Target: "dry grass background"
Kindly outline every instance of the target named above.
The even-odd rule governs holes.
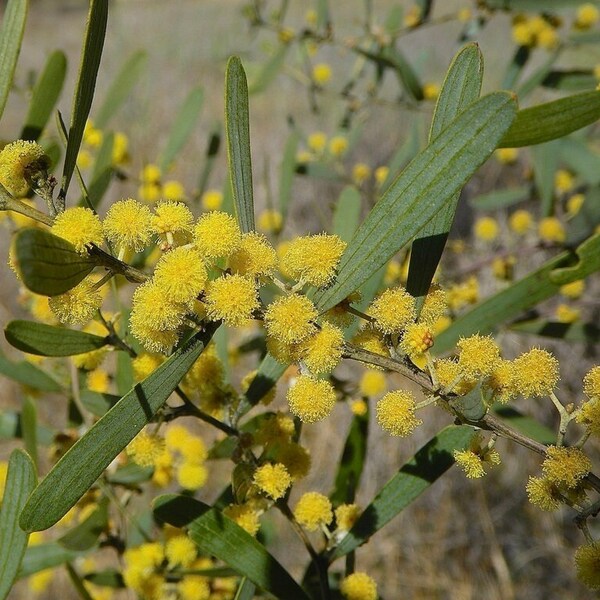
[[[524,450],[498,442],[504,465],[480,482],[467,481],[457,469],[452,470],[357,553],[357,568],[370,572],[378,580],[382,597],[388,600],[569,599],[595,597],[576,582],[572,560],[574,548],[584,540],[571,522],[572,513],[566,510],[555,514],[544,514],[527,504],[524,488],[528,475],[536,471],[539,460]],[[110,24],[98,84],[98,98],[128,55],[139,47],[148,50],[150,69],[112,125],[129,134],[134,160],[131,171],[135,173],[141,164],[155,160],[177,109],[193,85],[203,83],[206,94],[201,123],[172,174],[192,188],[199,171],[209,129],[222,115],[224,66],[228,55],[239,54],[248,59],[260,58],[263,38],[250,32],[240,13],[242,0],[119,0],[111,2]],[[285,118],[291,113],[307,128],[333,132],[336,102],[325,100],[321,115],[310,115],[305,94],[290,77],[280,76],[265,94],[251,98],[251,123],[257,206],[264,206],[268,188],[276,189],[277,169],[287,134]],[[69,56],[69,76],[59,108],[68,115],[85,19],[85,2],[74,0],[33,0],[16,82],[24,84],[29,69],[40,69],[48,52],[61,47]],[[369,433],[369,456],[358,499],[363,507],[411,454],[450,420],[431,409],[425,424],[410,439],[399,442],[373,427]],[[346,406],[339,406],[327,422],[305,428],[305,441],[313,453],[313,472],[291,499],[308,490],[329,491],[350,418]],[[353,156],[374,166],[383,164],[405,135],[416,114],[391,106],[378,106],[367,116],[363,141]],[[433,80],[440,80],[455,49],[458,27],[452,24],[414,34],[404,46],[409,56]],[[313,202],[329,204],[332,188],[304,180],[295,183],[292,217],[286,229],[290,234],[319,229]],[[502,49],[509,21],[500,16],[479,40],[486,59],[486,89],[498,87],[502,67],[508,58]],[[571,370],[564,393],[572,401],[579,399],[572,381],[580,380],[595,350],[575,346],[559,349],[563,372]],[[286,532],[286,525],[273,518],[273,553],[299,577],[299,558],[306,556],[303,547]],[[331,2],[337,35],[356,34],[363,3],[358,0]],[[0,317],[3,323],[21,314],[15,280],[6,268],[1,275]],[[0,137],[14,138],[24,113],[22,101],[14,94],[4,116]],[[78,597],[61,575],[41,597],[67,600]],[[64,424],[59,399],[39,399],[38,406],[43,418]],[[490,188],[500,173],[493,164],[470,184],[467,194]],[[226,482],[227,472],[215,464],[209,489],[200,495],[209,502]],[[3,387],[3,406],[18,405],[19,393],[8,381]],[[352,58],[333,51],[324,55],[338,73]],[[308,3],[291,0],[289,23],[300,22]],[[538,404],[525,408],[551,425],[556,424],[551,410]],[[517,354],[524,340],[507,336],[502,340],[509,356]],[[136,193],[134,185],[114,184],[111,194],[116,198]],[[210,184],[220,187],[226,170],[222,156]],[[373,1],[375,13],[384,15],[394,1]],[[9,596],[14,600],[31,597],[22,583]],[[410,384],[392,375],[390,388]],[[355,364],[340,369],[341,376],[350,376]],[[444,11],[457,2],[440,2]],[[470,216],[466,211],[460,220],[468,225]],[[10,446],[3,444],[0,451],[7,455]],[[146,497],[136,503],[143,510]]]

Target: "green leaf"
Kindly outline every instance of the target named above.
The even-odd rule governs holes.
[[[21,139],[33,141],[38,140],[48,121],[60,96],[66,75],[67,59],[62,51],[57,50],[50,55],[42,72],[38,78],[32,93],[28,111],[20,137]]]
[[[216,122],[209,136],[208,142],[205,154],[204,164],[198,179],[197,188],[197,193],[196,198],[200,198],[205,191],[217,156],[219,152],[221,143],[221,124]]]
[[[80,556],[80,554],[64,548],[54,541],[49,543],[29,546],[26,551],[18,575],[19,578],[24,578],[43,570],[59,566]]]
[[[0,352],[0,374],[25,386],[46,392],[57,392],[62,390],[61,386],[51,377],[42,370],[26,360],[16,362],[9,360],[4,354]]]
[[[0,117],[2,116],[11,87],[23,36],[28,9],[28,0],[8,0],[4,13],[0,30]]]
[[[159,163],[160,168],[163,173],[167,172],[177,155],[183,148],[192,134],[204,102],[204,92],[202,86],[196,86],[188,95],[174,123],[170,132],[166,147],[162,153]]]
[[[81,600],[94,600],[87,588],[85,586],[83,580],[79,574],[68,561],[65,566],[70,580],[75,590],[78,594]]]
[[[87,254],[83,255],[78,253],[73,245],[67,241],[47,231],[36,228],[25,228],[18,231],[13,238],[14,255],[16,260],[17,270],[25,286],[34,293],[50,296],[62,294],[73,288],[85,278],[95,267],[95,263]]]
[[[96,416],[101,417],[120,400],[120,396],[104,393],[99,393],[86,389],[81,391],[81,402],[84,407]]]
[[[107,475],[107,481],[112,484],[125,486],[129,487],[138,485],[149,480],[152,476],[154,471],[153,467],[142,467],[133,462],[119,467],[114,473]]]
[[[251,95],[260,93],[266,90],[277,76],[283,66],[289,45],[287,44],[281,44],[268,60],[264,61],[260,70],[249,86],[248,93]]]
[[[550,71],[542,81],[543,86],[549,88],[572,92],[591,90],[595,88],[598,82],[592,71],[588,70],[583,70],[573,69],[568,71],[557,70]],[[599,36],[597,41],[600,41]]]
[[[117,75],[112,82],[107,92],[103,102],[94,119],[96,127],[104,129],[112,117],[130,96],[133,88],[145,70],[148,56],[144,50],[138,50],[132,54],[122,66]]]
[[[100,501],[95,509],[81,522],[58,539],[57,542],[66,549],[78,552],[84,551],[89,549],[96,545],[99,537],[106,528],[108,523],[108,499],[105,497]]]
[[[523,333],[564,340],[570,342],[580,342],[590,344],[595,344],[600,342],[600,328],[593,323],[576,322],[572,323],[566,323],[549,321],[544,319],[533,320],[518,322],[511,325],[510,329],[519,333]]]
[[[231,520],[223,516],[221,512],[190,497],[171,495],[163,495],[154,500],[154,514],[159,520],[178,527],[187,527],[190,537],[202,551],[223,561],[241,575],[246,577],[258,587],[278,598],[289,600],[308,600],[308,596],[304,592],[288,573],[267,551],[257,540]]]
[[[535,70],[527,78],[519,87],[517,90],[517,95],[521,101],[528,95],[540,86],[551,71],[552,68],[563,49],[559,47],[550,53],[542,65]]]
[[[37,471],[38,460],[37,441],[37,431],[38,427],[37,410],[36,405],[30,397],[26,397],[24,401],[21,416],[21,421],[22,435],[26,451],[31,458]]]
[[[531,151],[535,185],[541,201],[541,212],[543,216],[549,216],[553,213],[554,190],[554,178],[556,170],[558,166],[560,141],[557,140],[534,147]]]
[[[233,600],[253,600],[255,596],[256,587],[248,578],[243,578],[236,592],[236,594]]]
[[[354,186],[347,186],[342,191],[338,199],[333,216],[332,232],[340,237],[344,241],[349,242],[354,234],[359,224],[362,203],[359,191]]]
[[[225,114],[227,149],[229,173],[233,194],[235,213],[242,232],[247,232],[255,230],[252,178],[252,171],[249,124],[248,88],[244,70],[239,57],[233,56],[228,60],[226,72],[225,101]]]
[[[355,415],[352,420],[337,471],[334,490],[329,497],[334,506],[354,502],[355,496],[363,469],[367,450],[369,414],[361,415]]]
[[[554,283],[550,277],[554,270],[562,266],[570,265],[574,262],[572,252],[563,252],[509,287],[491,296],[466,313],[462,315],[447,329],[443,331],[437,336],[432,350],[436,354],[440,354],[453,348],[460,337],[466,337],[475,333],[485,334],[491,332],[521,312],[558,293],[561,283]],[[572,274],[564,282],[573,281],[579,277]]]
[[[95,335],[76,330],[52,326],[33,321],[21,320],[10,321],[5,330],[5,337],[12,346],[26,353],[43,356],[71,356],[96,350],[108,344],[108,338]]]
[[[273,388],[286,370],[288,365],[285,365],[279,362],[268,353],[261,362],[255,376],[251,382],[244,396],[244,403],[247,407],[254,406]]]
[[[332,553],[331,561],[348,554],[366,542],[426,490],[454,464],[453,451],[467,448],[476,429],[469,426],[449,426],[442,430],[415,454],[413,458],[401,468],[399,472],[382,488],[375,498],[365,509],[353,527]]]
[[[540,0],[485,0],[484,3],[487,7],[495,9],[501,9],[515,11],[540,11],[542,8],[549,13],[566,9],[574,6],[578,6],[582,4],[581,0],[543,0],[543,5],[540,4]],[[597,0],[593,0],[593,3],[597,4]]]
[[[466,46],[456,55],[448,71],[437,101],[429,136],[430,141],[436,138],[452,121],[463,110],[480,96],[483,73],[483,58],[477,45],[473,43]],[[407,290],[413,297],[421,298],[426,295],[442,255],[453,220],[460,195],[460,189],[442,205],[439,211],[421,230],[413,242],[408,273]]]
[[[566,136],[570,133],[595,122],[600,118],[600,91],[589,91],[525,109],[519,110],[511,126],[499,143],[499,147],[520,147],[538,144]]]
[[[196,335],[180,348],[148,377],[129,392],[71,447],[34,491],[21,515],[21,526],[28,531],[46,529],[58,521],[85,493],[113,460],[154,416],[204,349],[219,324],[211,324],[206,331]]]
[[[576,264],[560,266],[549,274],[549,278],[552,283],[556,285],[561,286],[576,280],[582,279],[595,272],[600,269],[600,233],[597,233],[580,244],[575,251],[577,261]]]
[[[87,573],[84,577],[85,580],[93,584],[100,586],[114,588],[124,588],[125,586],[121,572],[115,569],[107,569],[91,573]]]
[[[329,28],[331,25],[331,17],[329,8],[329,4],[328,0],[316,0],[317,20],[317,30],[321,30],[325,28]]]
[[[509,90],[514,88],[518,79],[521,74],[524,67],[530,58],[531,52],[529,48],[525,46],[518,46],[507,68],[501,87]]]
[[[299,139],[299,135],[295,132],[292,132],[287,141],[284,149],[280,172],[279,199],[279,210],[282,216],[282,222],[285,223],[292,194],[293,183],[296,170],[296,156]]]
[[[495,210],[509,207],[530,197],[530,188],[526,186],[520,187],[494,191],[474,197],[469,200],[469,204],[474,208],[482,210]]]
[[[91,0],[87,20],[85,36],[77,84],[75,92],[62,178],[60,196],[64,201],[76,165],[76,161],[83,137],[84,128],[90,112],[103,48],[108,17],[108,0]]]
[[[561,159],[589,185],[596,186],[600,183],[600,155],[586,144],[582,141],[569,137],[561,141],[560,148]]]
[[[531,417],[522,414],[513,408],[501,405],[498,405],[494,407],[494,412],[516,430],[536,441],[543,444],[556,444],[556,432],[540,423]]]
[[[494,150],[498,141],[508,128],[515,114],[515,104],[511,96],[505,93],[495,93],[477,100],[452,121],[408,166],[390,186],[357,231],[341,259],[337,278],[333,285],[315,295],[316,304],[321,311],[330,308],[361,287],[364,282],[424,227],[436,214],[460,189],[469,178]]]
[[[32,460],[23,450],[15,449],[10,456],[0,514],[0,599],[4,600],[7,596],[17,575],[27,546],[28,534],[19,527],[18,520],[19,514],[29,495],[36,485],[36,471]]]
[[[389,162],[389,173],[386,179],[381,186],[381,191],[385,193],[391,182],[395,179],[402,168],[417,155],[420,149],[423,125],[421,119],[414,119],[409,133],[404,143],[398,149]]]
[[[23,430],[20,413],[4,410],[0,412],[0,439],[10,439],[21,438],[23,435]],[[38,441],[41,445],[48,446],[54,441],[54,431],[42,425],[38,421],[36,435]]]

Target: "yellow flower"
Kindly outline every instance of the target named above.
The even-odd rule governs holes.
[[[536,36],[536,41],[538,46],[547,50],[551,50],[557,47],[559,43],[559,37],[557,32],[555,28],[550,25],[546,25]]]
[[[87,376],[87,385],[88,389],[94,392],[105,393],[107,392],[110,384],[110,380],[107,372],[102,369],[96,369],[89,372]]]
[[[422,323],[412,323],[407,326],[403,333],[400,345],[401,350],[407,354],[412,360],[417,358],[434,345],[434,341],[433,334],[430,327],[427,323]]]
[[[277,456],[278,460],[284,465],[293,481],[301,479],[307,476],[310,470],[311,464],[311,459],[310,454],[307,449],[296,443],[292,442],[288,442],[279,446]]]
[[[213,211],[202,215],[196,224],[194,230],[194,242],[197,248],[205,258],[212,259],[225,258],[229,256],[240,246],[242,238],[239,228],[235,219],[230,215],[224,212]]]
[[[580,449],[573,447],[563,447],[549,446],[546,450],[546,458],[542,464],[542,469],[547,479],[557,485],[563,485],[567,488],[573,488],[577,487],[584,477],[591,471],[592,467],[591,461]]]
[[[585,376],[583,380],[583,390],[587,397],[591,399],[594,398],[600,398],[600,366],[594,366]]]
[[[575,561],[578,579],[588,587],[593,590],[600,590],[600,543],[596,541],[579,547],[576,552],[574,557]]]
[[[386,394],[378,401],[376,411],[377,420],[380,426],[388,433],[393,436],[408,436],[423,422],[415,416],[416,406],[414,398],[410,392],[403,390],[397,390]]]
[[[229,265],[233,272],[243,275],[247,275],[253,277],[265,277],[270,276],[274,273],[277,263],[277,255],[275,250],[263,235],[255,232],[250,232],[242,235],[241,244],[233,253],[229,259]]]
[[[129,444],[126,450],[128,455],[139,465],[143,467],[149,467],[154,466],[157,459],[164,451],[164,438],[154,434],[149,434],[142,430]]]
[[[529,24],[525,21],[519,21],[513,25],[512,30],[512,37],[514,42],[521,46],[530,46],[534,44],[535,40],[534,32],[532,30]]]
[[[251,535],[255,537],[260,528],[259,513],[249,504],[232,504],[223,509],[224,515],[233,521]]]
[[[335,509],[335,517],[338,530],[349,531],[357,520],[361,513],[360,507],[356,504],[342,504]]]
[[[204,288],[209,275],[198,251],[188,247],[179,247],[165,253],[157,263],[153,278],[156,286],[173,302],[186,303],[192,302]]]
[[[161,189],[160,185],[152,183],[145,183],[138,187],[138,194],[141,199],[148,204],[152,204],[158,201],[161,196]]]
[[[334,370],[340,361],[343,353],[344,337],[343,331],[337,327],[329,323],[325,322],[321,329],[301,344],[302,360],[310,371],[317,374],[322,373],[328,373]]]
[[[290,387],[287,393],[287,400],[289,404],[290,412],[306,423],[314,423],[327,417],[332,411],[336,401],[335,392],[332,386],[328,381],[316,378],[306,375],[301,375],[297,379],[294,385]]]
[[[501,148],[495,151],[495,158],[502,164],[513,164],[517,161],[518,157],[518,148]]]
[[[102,131],[96,128],[91,120],[88,120],[85,125],[83,136],[83,143],[93,148],[98,148],[102,143],[103,139],[103,135]]]
[[[84,170],[89,169],[93,162],[93,158],[90,152],[82,148],[78,153],[76,162],[77,166],[80,170]]]
[[[410,322],[414,321],[416,315],[415,310],[415,300],[402,286],[385,290],[371,305],[368,310],[368,314],[372,316],[375,320],[375,326],[381,331],[386,334],[400,333]]]
[[[182,448],[186,445],[187,441],[191,435],[188,429],[182,425],[175,424],[171,424],[165,432],[165,445],[168,450],[181,452]]]
[[[253,318],[254,313],[259,307],[257,289],[254,280],[248,277],[239,275],[225,275],[211,282],[206,293],[207,314],[211,320],[220,320],[233,327],[240,327],[248,324]]]
[[[142,381],[158,368],[164,360],[163,356],[154,354],[142,353],[132,359],[132,365],[134,380],[138,382]]]
[[[309,531],[315,531],[321,527],[329,525],[333,519],[333,514],[331,502],[327,497],[322,494],[315,492],[307,492],[301,496],[294,510],[294,515],[298,523]]]
[[[369,370],[362,374],[359,384],[359,390],[361,395],[370,397],[383,393],[386,389],[386,383],[387,381],[385,376],[381,371],[373,370]]]
[[[171,568],[178,566],[184,567],[185,568],[190,566],[196,558],[197,552],[195,544],[187,535],[184,534],[180,535],[176,535],[168,540],[165,545],[165,556],[168,562],[168,566]]]
[[[183,488],[189,490],[195,490],[204,486],[208,478],[208,472],[206,466],[201,463],[185,461],[177,467],[176,478],[179,485]]]
[[[161,177],[161,170],[157,165],[153,164],[146,164],[140,174],[140,178],[142,183],[149,184],[159,184]]]
[[[389,175],[389,167],[384,165],[376,168],[374,174],[375,179],[378,187],[381,187],[386,181]]]
[[[581,424],[587,427],[589,432],[594,435],[600,435],[600,397],[596,396],[590,400],[583,403],[576,415],[576,421]]]
[[[559,365],[557,359],[547,351],[539,348],[534,348],[529,351],[518,356],[513,362],[514,367],[513,378],[515,389],[526,398],[546,396],[552,392],[559,379]]]
[[[98,290],[94,288],[94,283],[91,279],[86,278],[75,287],[63,294],[50,297],[48,300],[49,307],[61,323],[76,324],[82,324],[92,319],[96,311],[102,305],[102,297]]]
[[[568,198],[566,205],[567,212],[569,217],[572,217],[579,213],[585,201],[585,195],[580,193],[575,194]]]
[[[143,323],[157,330],[167,330],[174,329],[180,325],[182,318],[186,311],[185,307],[181,303],[170,302],[162,288],[152,281],[148,281],[138,286],[133,295],[132,304],[132,310],[130,322],[133,332],[138,323]]]
[[[586,3],[579,6],[576,13],[576,18],[574,24],[576,28],[583,29],[588,29],[598,21],[600,17],[600,13],[597,7],[591,3]]]
[[[330,139],[329,145],[329,152],[335,157],[340,157],[344,155],[348,148],[349,143],[347,138],[343,136],[335,136]]]
[[[413,4],[406,11],[403,18],[403,23],[405,27],[410,28],[415,27],[420,24],[421,20],[421,9],[419,5]]]
[[[529,477],[526,489],[529,501],[532,505],[536,506],[542,510],[548,512],[556,511],[561,506],[562,500],[560,492],[556,485],[545,477]]]
[[[177,583],[177,597],[181,600],[209,600],[211,597],[211,593],[209,581],[206,577],[199,575],[187,575]]]
[[[115,202],[107,212],[103,224],[103,231],[108,240],[119,248],[130,249],[140,253],[149,243],[152,235],[152,216],[150,211],[147,207],[132,199]]]
[[[331,79],[332,73],[331,67],[325,63],[319,63],[314,66],[312,72],[313,79],[316,84],[320,86],[325,85]]]
[[[193,215],[184,203],[179,202],[167,201],[161,201],[155,208],[155,214],[152,219],[152,225],[154,232],[160,235],[165,235],[169,244],[172,244],[172,236],[176,234],[186,235],[191,232],[193,221]]]
[[[45,157],[43,149],[35,142],[18,140],[5,146],[0,152],[0,183],[11,193],[15,196],[22,196],[26,194],[29,186],[28,179],[37,172],[45,170],[49,166]]]
[[[439,84],[432,82],[428,82],[423,85],[422,93],[423,91],[423,98],[427,100],[436,100],[439,95],[440,89]]]
[[[325,133],[318,131],[310,134],[307,141],[309,147],[313,152],[318,153],[322,153],[327,145],[327,137]]]
[[[181,444],[179,445],[178,449],[184,459],[188,462],[194,464],[199,464],[205,461],[208,456],[208,452],[205,444],[202,438],[188,433]]]
[[[75,207],[67,209],[56,217],[52,227],[52,233],[68,241],[81,253],[85,252],[87,245],[93,243],[97,245],[101,245],[103,241],[103,236],[102,225],[99,218],[91,209],[82,207]]]
[[[371,175],[371,168],[367,164],[363,163],[358,163],[353,166],[352,171],[352,179],[356,186],[360,186],[368,180]]]
[[[531,228],[533,224],[533,218],[530,212],[522,209],[519,209],[512,214],[509,219],[509,226],[512,231],[520,235],[527,233]]]
[[[499,362],[500,356],[500,352],[499,348],[494,340],[491,336],[482,336],[476,334],[465,338],[460,338],[456,345],[460,351],[458,363],[460,368],[468,378],[478,378],[485,377],[491,373]]]
[[[562,303],[557,306],[555,313],[555,316],[558,322],[563,323],[572,323],[580,319],[581,314],[579,310],[570,306],[567,304]]]
[[[375,582],[370,576],[363,572],[354,572],[343,579],[340,584],[340,590],[345,600],[377,600],[377,586]]]
[[[482,217],[475,222],[474,229],[474,235],[480,240],[488,242],[495,240],[498,236],[499,228],[497,221],[490,217]]]
[[[467,478],[481,478],[486,474],[481,456],[472,450],[466,450],[462,451],[454,450],[453,455],[456,462],[461,468]]]
[[[281,231],[283,223],[283,218],[280,212],[275,210],[264,210],[258,215],[257,224],[258,228],[266,232],[277,233]]]
[[[114,138],[112,153],[112,161],[114,165],[123,165],[129,161],[128,147],[129,143],[127,136],[121,132],[116,132]]]
[[[566,238],[564,227],[557,217],[545,217],[540,222],[538,228],[538,234],[541,240],[547,242],[564,242]]]
[[[262,491],[275,500],[283,497],[291,484],[291,478],[283,464],[279,463],[272,464],[268,463],[257,468],[254,474],[253,480],[256,486]]]
[[[180,182],[175,180],[171,180],[164,183],[162,190],[164,196],[167,200],[172,201],[180,201],[185,199],[186,195],[185,190],[183,186]]]
[[[486,382],[487,387],[494,392],[494,400],[502,403],[506,403],[515,397],[518,393],[515,387],[514,380],[514,366],[511,361],[500,359],[496,363],[494,368]]]
[[[333,280],[337,266],[347,244],[336,235],[319,234],[299,237],[291,241],[281,259],[283,269],[295,280],[317,287],[323,287],[329,284]]]
[[[448,307],[447,298],[447,294],[440,286],[433,285],[427,294],[424,301],[423,306],[419,315],[419,323],[433,325],[438,319],[444,315]]]
[[[388,348],[385,344],[381,333],[369,326],[359,331],[353,339],[352,342],[359,347],[373,353],[385,356],[389,356]],[[374,369],[380,369],[382,368],[374,365],[365,365],[369,368]]]
[[[575,183],[573,175],[568,171],[560,169],[555,173],[554,182],[555,189],[559,193],[564,193],[569,191],[573,188]]]
[[[201,203],[204,210],[209,211],[215,211],[220,209],[222,205],[223,201],[223,194],[220,190],[214,189],[209,189],[203,193],[201,199]]]
[[[435,369],[436,375],[442,389],[447,393],[453,392],[459,395],[465,395],[474,388],[477,382],[476,379],[467,377],[466,374],[456,360],[450,359],[439,359],[435,361]]]
[[[281,296],[269,305],[265,312],[264,319],[264,324],[269,336],[277,339],[286,344],[291,344],[303,341],[311,335],[316,329],[313,322],[318,315],[318,311],[312,302],[304,296],[293,294],[289,296]]]

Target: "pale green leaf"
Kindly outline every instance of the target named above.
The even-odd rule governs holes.
[[[358,190],[352,186],[347,186],[342,191],[336,204],[333,216],[332,232],[337,235],[346,242],[349,242],[354,234],[359,224],[361,211],[361,196]]]

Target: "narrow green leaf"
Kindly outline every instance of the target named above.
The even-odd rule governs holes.
[[[540,423],[531,417],[522,414],[513,408],[501,405],[498,405],[494,407],[494,412],[515,429],[521,433],[542,444],[556,444],[556,432]]]
[[[595,344],[600,342],[600,329],[595,323],[585,323],[581,322],[567,323],[549,321],[542,319],[518,322],[510,326],[511,331],[564,340],[570,342],[580,342],[590,344]]]
[[[251,150],[250,145],[248,91],[246,77],[242,64],[239,58],[235,56],[229,59],[226,72],[225,101],[225,114],[227,149],[229,173],[233,194],[235,212],[239,225],[244,233],[255,230],[252,178]]]
[[[482,210],[495,210],[509,207],[530,197],[530,188],[526,186],[494,191],[469,199],[469,204],[474,208]]]
[[[37,409],[35,403],[30,397],[26,397],[24,401],[21,416],[21,421],[22,435],[26,451],[31,458],[37,471],[38,459],[38,452],[37,448],[38,444],[37,437],[38,422],[37,415]]]
[[[505,289],[491,296],[466,313],[461,316],[447,329],[441,332],[436,338],[433,350],[437,355],[453,348],[460,337],[466,337],[475,333],[485,334],[491,332],[525,310],[558,293],[561,284],[555,283],[550,278],[553,271],[560,267],[574,263],[572,252],[564,252],[547,262],[538,269]],[[576,276],[568,279],[570,282],[578,278]]]
[[[152,476],[154,471],[153,467],[142,467],[132,462],[118,468],[115,472],[107,476],[107,481],[112,484],[121,485],[129,487],[138,485],[149,480]]]
[[[0,514],[0,599],[5,600],[16,578],[27,546],[28,534],[20,528],[18,522],[19,514],[26,501],[36,484],[36,471],[32,460],[23,450],[15,449],[10,456]]]
[[[56,50],[48,58],[44,69],[38,78],[32,93],[28,111],[20,137],[21,139],[33,141],[38,140],[48,121],[60,96],[66,75],[67,59],[62,51]]]
[[[600,91],[589,91],[528,108],[519,110],[511,126],[499,143],[499,147],[520,147],[534,145],[560,138],[597,121],[600,117]]]
[[[316,0],[317,20],[317,30],[328,29],[331,25],[331,19],[329,7],[329,0]]]
[[[64,548],[55,542],[29,546],[26,551],[18,574],[18,578],[24,578],[43,570],[59,566],[80,556],[80,554]]]
[[[84,128],[90,112],[103,48],[108,17],[108,0],[90,0],[86,29],[77,84],[75,92],[61,185],[59,196],[64,201],[76,165],[76,161],[83,137]]]
[[[456,55],[450,66],[437,101],[429,136],[430,141],[434,139],[446,128],[459,113],[480,96],[483,73],[483,58],[477,44],[472,43],[466,46]],[[456,210],[460,195],[460,190],[453,194],[434,216],[421,230],[413,242],[410,259],[407,284],[407,291],[415,297],[422,298],[427,294],[443,252]]]
[[[85,586],[83,580],[78,573],[70,563],[71,562],[67,562],[65,566],[67,570],[68,575],[75,590],[78,594],[81,600],[94,600],[87,588]]]
[[[582,279],[595,272],[600,269],[600,233],[596,233],[578,246],[575,251],[577,262],[574,264],[559,266],[549,274],[549,278],[552,283],[556,285],[561,286],[576,280]]]
[[[78,284],[93,270],[95,263],[89,256],[80,254],[75,250],[74,246],[67,241],[45,230],[34,228],[26,228],[18,231],[13,238],[14,254],[19,274],[25,286],[35,293],[50,296],[58,295],[64,293]]]
[[[220,149],[221,141],[221,123],[216,123],[210,133],[206,150],[204,164],[198,180],[197,189],[197,194],[196,198],[200,199],[202,195],[206,190],[210,175],[212,171],[215,161]]]
[[[126,352],[119,352],[117,355],[117,369],[116,380],[118,393],[122,395],[126,394],[131,387],[135,384],[133,372],[132,359]]]
[[[426,490],[454,464],[453,451],[467,448],[476,429],[469,426],[449,426],[442,430],[415,454],[381,490],[376,497],[365,509],[351,530],[332,553],[331,561],[344,556],[366,542]]]
[[[45,392],[56,392],[61,391],[61,386],[51,377],[38,367],[25,360],[16,362],[9,360],[4,354],[0,352],[0,374],[23,385]]]
[[[253,600],[255,596],[256,587],[248,578],[243,578],[241,583],[238,588],[235,595],[234,600]]]
[[[404,166],[415,157],[420,150],[423,126],[422,119],[414,119],[409,133],[404,142],[395,153],[389,162],[389,173],[386,179],[381,186],[381,194],[385,193],[390,185],[395,179]]]
[[[0,30],[0,117],[2,116],[11,87],[23,36],[28,9],[28,0],[8,0],[4,13]]]
[[[347,186],[342,191],[338,199],[333,216],[332,232],[340,237],[344,241],[349,242],[354,234],[359,224],[362,203],[359,191],[354,186]]]
[[[81,522],[60,537],[57,541],[60,545],[69,550],[79,552],[87,550],[96,545],[99,537],[106,528],[108,521],[108,499],[105,497],[99,502],[97,507]]]
[[[531,149],[535,185],[541,201],[541,214],[544,216],[551,216],[554,206],[554,178],[559,159],[559,152],[561,141],[556,140],[551,142],[536,146]]]
[[[87,573],[84,578],[87,581],[95,585],[117,589],[124,588],[125,586],[121,572],[114,569],[106,569],[101,571],[97,571],[92,573]]]
[[[75,330],[48,325],[34,321],[20,320],[10,321],[5,330],[5,337],[12,346],[26,353],[43,356],[71,356],[96,350],[107,345],[107,338]]]
[[[329,497],[334,506],[354,502],[355,496],[363,469],[367,450],[369,414],[361,415],[355,415],[352,420],[339,464],[335,480],[334,490]]]
[[[0,412],[0,439],[6,440],[22,438],[23,432],[20,413],[4,410]],[[40,444],[44,446],[49,446],[54,440],[54,431],[42,425],[38,422],[37,427],[36,436]]]
[[[178,527],[187,527],[190,537],[202,551],[223,561],[241,575],[246,577],[261,589],[272,594],[277,598],[284,598],[288,600],[308,600],[308,596],[281,565],[269,554],[262,544],[231,520],[223,516],[221,512],[190,497],[171,495],[163,495],[154,500],[154,514],[159,520]]]
[[[551,71],[552,68],[563,49],[559,47],[550,53],[542,65],[535,70],[517,89],[517,95],[521,101],[541,85]]]
[[[96,126],[101,129],[105,128],[112,117],[130,96],[133,88],[145,70],[148,56],[144,50],[138,50],[132,54],[122,66],[117,75],[113,80],[107,92],[103,102],[94,119]]]
[[[196,86],[188,95],[171,129],[167,143],[159,161],[160,168],[163,173],[168,170],[178,154],[183,148],[189,139],[193,132],[201,111],[204,101],[204,92],[202,86]]]
[[[154,416],[204,349],[219,324],[211,324],[206,331],[196,335],[179,349],[149,376],[130,391],[68,450],[32,494],[21,515],[21,526],[28,531],[46,529],[58,521],[82,496],[94,483],[110,463]]]
[[[325,310],[335,305],[358,288],[426,225],[447,202],[456,194],[475,171],[495,149],[497,142],[508,128],[515,114],[515,103],[511,96],[505,93],[495,93],[477,100],[456,117],[408,166],[393,183],[371,211],[356,233],[341,259],[337,278],[333,285],[315,294],[315,300],[320,310]]]
[[[281,44],[272,55],[269,59],[264,62],[260,70],[249,86],[248,91],[249,95],[258,94],[266,90],[270,84],[274,81],[283,66],[289,46],[288,44]]]
[[[525,46],[518,46],[511,61],[508,65],[501,87],[509,90],[514,88],[518,79],[521,74],[524,67],[528,61],[531,54],[531,52],[529,48]]]
[[[94,415],[100,417],[102,416],[120,400],[120,396],[111,394],[94,392],[84,388],[80,393],[82,405]]]
[[[276,384],[287,368],[287,366],[279,362],[268,353],[262,361],[253,380],[251,382],[245,394],[245,400],[251,406],[256,405]]]
[[[561,159],[589,185],[596,186],[600,183],[600,155],[586,144],[585,142],[575,139],[571,136],[561,141],[560,148]]]
[[[543,0],[543,6],[540,5],[540,0],[485,0],[484,3],[488,8],[521,11],[538,11],[542,9],[550,13],[557,11],[563,10],[570,7],[581,5],[581,0]],[[593,0],[593,3],[597,4],[597,0]]]
[[[299,139],[298,133],[292,132],[287,141],[284,149],[280,172],[279,197],[279,210],[282,216],[282,220],[284,225],[287,217],[289,205],[291,200],[293,183],[296,170],[296,156]]]

